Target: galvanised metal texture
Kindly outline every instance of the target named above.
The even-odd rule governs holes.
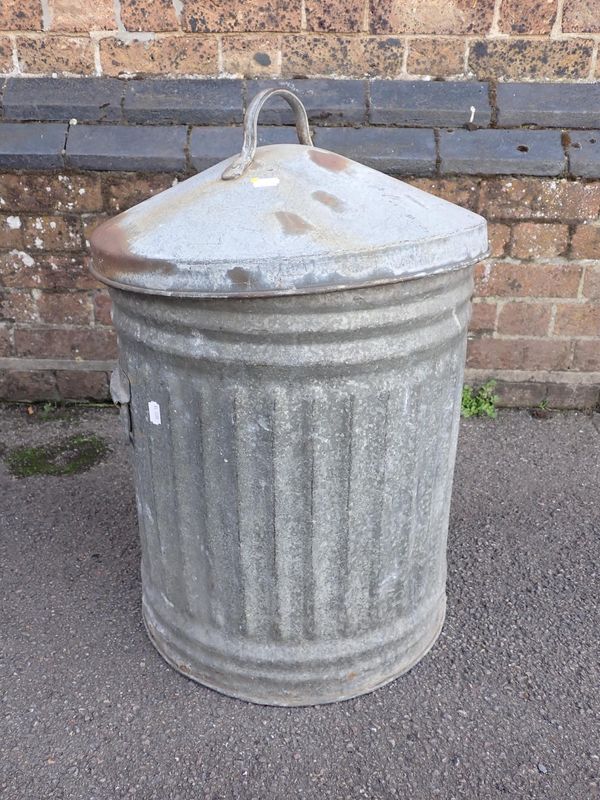
[[[239,299],[183,299],[111,289],[120,348],[119,396],[127,396],[126,377],[130,384],[130,410],[142,552],[143,614],[151,639],[166,660],[185,675],[221,692],[258,703],[293,706],[335,701],[368,692],[408,670],[430,649],[441,629],[445,611],[446,541],[473,270],[468,267],[443,274],[367,288],[328,293]]]
[[[452,270],[474,263],[488,250],[486,223],[482,217],[333,152],[313,147],[304,106],[288,89],[268,89],[255,96],[247,109],[242,154],[227,160],[142,203],[97,228],[91,238],[95,277],[114,287],[152,294],[205,297],[262,296],[319,292],[390,283],[413,277]],[[257,121],[262,104],[275,93],[282,96],[294,108],[300,145],[283,144],[257,148]]]

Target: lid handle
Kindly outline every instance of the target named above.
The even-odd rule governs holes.
[[[257,131],[258,117],[264,103],[276,94],[285,99],[295,113],[295,124],[300,144],[312,146],[312,141],[307,114],[304,106],[297,96],[289,90],[284,88],[270,88],[262,91],[255,96],[247,108],[244,120],[244,138],[241,152],[225,170],[222,174],[222,180],[230,180],[240,177],[246,170],[254,159],[257,145]]]

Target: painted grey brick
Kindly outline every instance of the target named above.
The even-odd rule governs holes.
[[[127,121],[137,123],[170,123],[216,125],[239,123],[243,120],[242,81],[230,79],[188,79],[158,80],[128,81],[124,96],[124,117]]]
[[[63,166],[63,151],[67,130],[67,123],[20,123],[2,122],[0,126],[0,167],[12,169],[49,169]]]
[[[360,129],[346,128],[324,128],[316,131],[315,143],[318,147],[336,152],[371,167],[390,174],[424,175],[434,173],[436,160],[435,141],[433,131],[420,129],[378,128],[364,128]]]
[[[569,171],[573,176],[591,178],[600,178],[600,130],[589,130],[587,131],[569,131],[567,135],[570,142],[567,148],[569,163]]]
[[[247,82],[247,103],[259,92],[268,88],[287,88],[298,94],[307,111],[310,122],[315,125],[365,124],[366,118],[366,82],[358,80],[336,79],[300,79],[296,80],[260,80]],[[290,125],[294,123],[294,114],[284,99],[275,97],[269,100],[261,112],[260,121],[266,125]]]
[[[525,125],[537,125],[541,127],[600,127],[600,84],[498,83],[496,93],[496,99],[498,110],[497,121],[500,126],[505,127]]]
[[[201,171],[227,158],[240,152],[243,140],[243,131],[241,127],[199,127],[192,130],[190,141],[190,160],[195,169]],[[297,143],[297,136],[294,128],[284,127],[269,127],[259,126],[258,131],[258,146],[274,144],[291,143]]]
[[[489,130],[469,131],[462,129],[453,131],[440,131],[440,143],[441,173],[489,174],[556,175],[561,173],[565,166],[565,157],[559,131],[511,130]]]
[[[187,129],[182,126],[119,126],[78,125],[70,128],[67,142],[66,157],[66,165],[86,169],[159,171],[180,170],[186,167],[185,149],[187,137]]]
[[[370,83],[370,121],[374,124],[433,127],[442,126],[460,126],[471,124],[478,126],[488,126],[491,120],[491,109],[489,103],[487,83],[474,82],[408,81],[397,80],[387,81],[372,81]]]
[[[121,100],[123,93],[123,82],[113,78],[84,78],[8,78],[3,96],[3,113],[5,118],[17,120],[55,120],[68,121],[73,118],[79,121],[117,121],[121,119]]]

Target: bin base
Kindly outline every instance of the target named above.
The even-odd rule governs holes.
[[[443,627],[446,603],[444,596],[415,622],[408,631],[404,630],[397,641],[382,645],[382,654],[374,657],[372,652],[353,654],[350,671],[346,662],[313,664],[304,669],[279,664],[271,669],[263,663],[243,663],[238,654],[234,655],[231,671],[224,655],[219,669],[201,662],[202,655],[208,664],[215,661],[215,651],[196,642],[192,646],[190,637],[183,637],[178,629],[176,636],[153,611],[145,600],[143,604],[143,620],[151,642],[169,665],[188,678],[228,696],[257,704],[289,707],[308,706],[347,700],[373,691],[391,682],[408,671],[422,659],[434,645]]]

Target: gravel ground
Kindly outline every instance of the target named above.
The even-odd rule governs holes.
[[[118,421],[111,410],[84,411],[44,423],[15,406],[0,408],[0,442],[7,448],[45,443],[76,433],[94,433],[106,438],[112,451],[100,464],[75,476],[12,478],[0,460],[1,666],[0,796],[5,800],[139,798],[143,800],[329,798],[406,798],[414,800],[437,798],[542,798],[582,800],[600,796],[598,609],[600,426],[593,418],[576,412],[535,419],[527,412],[502,412],[497,421],[472,420],[462,424],[450,529],[448,618],[442,636],[429,655],[406,676],[366,697],[333,705],[301,709],[259,707],[233,700],[194,684],[169,668],[148,642],[140,617],[139,549],[127,447],[120,442]]]

